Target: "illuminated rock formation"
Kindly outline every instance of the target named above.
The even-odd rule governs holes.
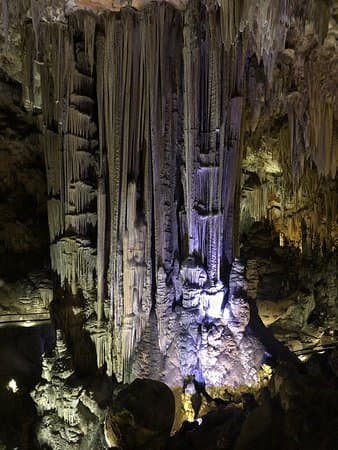
[[[70,354],[63,339],[61,331],[57,329],[56,347],[52,354],[43,358],[42,371],[42,380],[36,387],[31,394],[43,418],[38,431],[38,437],[40,444],[46,444],[55,449],[67,448],[70,444],[74,449],[80,449],[84,437],[94,445],[95,439],[99,439],[99,429],[104,417],[104,410],[99,407],[92,391],[86,389],[78,383],[71,380],[74,372]]]
[[[227,274],[234,255],[239,255],[238,242],[242,154],[244,134],[248,129],[259,136],[264,130],[264,116],[288,116],[288,125],[281,129],[276,158],[269,146],[274,137],[261,138],[265,151],[260,151],[256,172],[258,181],[253,185],[244,177],[242,218],[271,219],[287,239],[296,240],[291,231],[296,216],[284,215],[289,206],[287,195],[294,199],[304,191],[303,175],[312,169],[315,179],[335,176],[334,104],[327,93],[325,102],[316,93],[316,77],[304,78],[305,65],[312,72],[323,56],[334,64],[335,8],[328,9],[327,22],[316,24],[314,4],[304,11],[315,26],[301,29],[299,12],[296,6],[283,1],[273,8],[267,0],[255,5],[245,1],[240,9],[235,2],[177,2],[147,5],[145,1],[131,3],[139,12],[122,2],[77,1],[33,6],[30,10],[32,23],[26,26],[25,105],[41,109],[49,198],[48,204],[52,267],[59,276],[61,285],[70,287],[74,296],[81,289],[89,309],[97,318],[97,330],[90,313],[87,325],[96,343],[98,365],[104,365],[121,380],[132,378],[131,365],[135,350],[148,324],[150,311],[157,311],[158,347],[164,356],[171,338],[167,336],[166,323],[176,323],[169,311],[175,305],[182,305],[182,310],[198,327],[206,316],[219,320],[225,312]],[[311,223],[324,215],[319,208],[302,218],[307,232],[301,238],[304,246],[312,246]],[[327,201],[325,205],[327,229],[332,230],[333,206],[331,193],[323,183]],[[257,149],[245,151],[244,169],[253,171]],[[5,20],[20,13],[4,4],[3,25],[10,31]],[[121,12],[96,16],[80,9],[97,8]],[[307,95],[303,108],[310,108],[304,123],[298,98]],[[293,72],[297,90],[290,91],[286,71]],[[317,32],[322,46],[315,51],[310,49]],[[282,173],[282,189],[271,188],[267,181],[279,182]],[[303,127],[306,138],[303,146],[297,133]],[[319,142],[317,126],[329,141]],[[273,199],[272,192],[283,192],[283,197]],[[332,87],[328,77],[325,82],[328,90]],[[315,118],[319,110],[326,118]],[[285,175],[289,169],[295,181]],[[327,244],[328,232],[323,231]]]
[[[300,335],[301,350],[310,332],[318,339],[324,322],[324,334],[333,338],[337,328],[335,269],[332,262],[337,242],[336,199],[337,107],[337,2],[262,0],[119,1],[89,0],[21,2],[2,2],[2,60],[6,73],[23,84],[24,107],[37,114],[46,163],[51,265],[65,296],[83,300],[80,306],[68,305],[96,346],[97,366],[124,383],[145,375],[181,388],[188,379],[207,387],[255,383],[266,347],[279,358],[290,356],[267,333],[256,312],[264,310],[270,323],[276,320],[275,333],[294,349]],[[65,313],[59,321],[60,327],[71,327],[72,314]],[[281,333],[276,325],[298,331],[297,339]],[[318,261],[319,275],[308,280],[312,261]],[[16,48],[23,48],[24,64],[12,55]],[[325,321],[313,322],[325,304]],[[255,230],[258,222],[270,231]],[[273,301],[282,300],[271,314]],[[20,30],[18,22],[27,19]]]
[[[196,328],[205,315],[221,318],[224,305],[224,291],[221,274],[233,259],[233,221],[238,212],[235,208],[235,194],[239,187],[240,142],[243,100],[239,90],[232,86],[231,61],[243,50],[241,41],[229,51],[223,48],[223,37],[217,26],[220,10],[211,8],[209,12],[199,2],[188,5],[184,15],[168,5],[152,5],[137,13],[130,9],[121,9],[121,16],[97,17],[81,12],[69,16],[67,27],[60,23],[40,22],[27,30],[28,39],[37,40],[37,51],[32,45],[31,64],[27,74],[40,73],[40,85],[28,83],[26,104],[42,108],[44,145],[46,157],[49,200],[48,205],[51,246],[51,263],[63,287],[70,286],[74,296],[79,288],[98,319],[98,327],[110,329],[105,334],[97,333],[89,323],[96,344],[99,365],[108,363],[108,372],[126,380],[133,376],[130,367],[134,351],[148,322],[151,309],[155,307],[160,312],[161,304],[172,305],[181,301],[186,311],[199,310],[195,322]],[[158,319],[159,344],[163,352],[163,326]],[[237,68],[240,77],[244,65]],[[41,106],[37,93],[41,89]],[[228,71],[223,70],[222,59]]]

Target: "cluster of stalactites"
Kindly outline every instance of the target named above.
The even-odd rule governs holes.
[[[211,11],[207,21],[203,16],[200,3],[191,2],[184,15],[165,5],[152,7],[144,11],[141,16],[130,10],[123,10],[120,17],[112,16],[102,19],[98,28],[95,16],[83,13],[71,16],[67,25],[45,23],[38,26],[39,68],[42,98],[43,126],[49,197],[48,204],[52,267],[59,274],[62,285],[70,284],[74,295],[78,287],[87,292],[97,287],[97,311],[99,319],[104,319],[105,291],[109,294],[111,305],[107,317],[113,321],[114,335],[114,371],[120,380],[128,375],[128,365],[146,322],[153,301],[152,294],[157,267],[163,265],[168,274],[171,270],[176,254],[184,256],[197,252],[206,268],[210,283],[218,283],[222,258],[232,259],[232,222],[235,215],[235,196],[241,153],[240,149],[242,98],[236,91],[236,79],[243,80],[244,60],[234,68],[234,63],[244,50],[242,41],[225,52],[218,23],[219,10]],[[27,72],[28,91],[36,107],[38,86],[34,79],[35,62]],[[206,36],[201,33],[201,20],[205,20]],[[33,52],[27,48],[27,58],[34,60]],[[28,34],[32,41],[37,29],[33,24],[33,33]]]
[[[95,287],[96,259],[96,253],[95,249],[91,248],[89,241],[78,238],[65,237],[52,244],[50,248],[51,258],[51,263],[52,269],[58,273],[63,287],[68,283],[71,287],[72,292],[75,296],[79,285],[84,292],[91,292]]]
[[[156,283],[157,268],[163,266],[166,274],[170,275],[177,254],[183,259],[193,252],[199,254],[212,285],[219,280],[221,263],[227,250],[229,261],[232,257],[232,221],[234,216],[236,187],[241,154],[240,148],[242,99],[238,94],[232,99],[235,88],[234,77],[242,78],[244,66],[240,64],[235,70],[233,63],[243,50],[241,42],[229,53],[224,50],[220,31],[217,27],[219,10],[210,13],[206,37],[201,32],[202,11],[200,5],[192,2],[184,15],[164,5],[150,8],[137,15],[132,10],[122,10],[121,17],[111,16],[102,22],[102,28],[96,39],[97,71],[97,99],[100,164],[105,174],[110,218],[106,231],[109,236],[106,247],[102,249],[108,255],[109,267],[107,274],[114,333],[114,353],[113,370],[119,379],[128,377],[128,366],[147,319],[153,300],[152,286]],[[225,227],[228,235],[223,236]],[[222,65],[224,59],[229,63]]]
[[[51,245],[51,257],[52,267],[60,277],[62,286],[70,285],[74,295],[79,287],[88,295],[96,286],[96,243],[93,239],[97,225],[97,153],[98,143],[96,138],[97,130],[95,122],[95,104],[93,70],[94,38],[95,22],[89,16],[82,19],[70,20],[68,24],[60,23],[40,22],[38,28],[38,59],[33,45],[25,46],[25,56],[27,61],[26,76],[26,105],[42,109],[42,142],[44,150],[47,176],[48,206],[48,215]],[[31,45],[35,29],[34,22],[32,27],[26,24],[26,37]],[[39,77],[34,77],[35,69],[39,69]],[[37,103],[41,91],[41,104]]]
[[[333,251],[337,244],[337,234],[336,217],[337,213],[335,181],[319,175],[317,168],[311,161],[304,158],[302,170],[298,165],[293,166],[290,148],[288,144],[288,127],[280,129],[279,137],[272,139],[267,139],[262,147],[258,150],[249,149],[243,166],[248,170],[251,161],[251,174],[256,173],[256,181],[250,183],[250,175],[243,175],[243,183],[241,203],[241,227],[243,232],[252,220],[257,221],[268,220],[280,234],[282,246],[288,242],[300,249],[304,255],[309,256],[327,251]]]
[[[254,53],[263,64],[268,87],[271,83],[276,54],[284,47],[290,12],[289,0],[261,0],[255,4],[249,1],[223,0],[209,3],[189,1],[183,13],[165,5],[152,5],[138,13],[128,8],[122,9],[121,14],[98,17],[83,11],[70,16],[67,24],[37,23],[35,18],[28,37],[31,43],[37,38],[38,60],[33,64],[36,55],[31,46],[26,49],[26,58],[31,60],[26,76],[31,103],[36,106],[40,87],[49,200],[48,204],[52,265],[64,285],[69,282],[74,293],[79,285],[85,292],[97,288],[97,313],[100,324],[105,317],[113,322],[113,369],[119,379],[127,378],[129,363],[147,321],[153,301],[158,267],[163,267],[169,280],[177,254],[181,260],[192,254],[197,255],[205,268],[210,286],[218,284],[222,263],[233,260],[239,211],[239,194],[246,64],[248,53]],[[268,193],[258,193],[258,217],[262,216]],[[108,346],[100,336],[98,362],[103,363]],[[318,159],[322,151],[318,135],[313,136]],[[316,105],[316,93],[311,101]],[[40,78],[34,76],[38,69]]]
[[[302,250],[303,254],[311,256],[314,252],[331,251],[337,247],[337,233],[336,218],[337,212],[335,183],[337,167],[338,141],[336,128],[337,118],[337,100],[334,94],[337,89],[337,79],[336,72],[337,50],[336,38],[338,30],[336,20],[337,4],[320,5],[309,1],[306,5],[301,5],[307,21],[297,16],[292,18],[289,40],[278,56],[278,64],[275,68],[274,83],[269,95],[266,82],[260,73],[257,63],[250,67],[249,76],[248,104],[249,108],[249,128],[256,133],[256,138],[252,140],[248,136],[247,157],[245,163],[245,171],[258,174],[259,181],[248,189],[246,185],[250,175],[243,176],[244,186],[241,205],[242,221],[243,226],[249,217],[253,220],[270,220],[281,234],[281,241],[288,240]],[[273,159],[265,166],[256,168],[257,162],[266,156]],[[273,124],[270,131],[265,130],[267,121]],[[254,167],[249,167],[249,161],[254,162]],[[275,171],[274,166],[279,166],[279,170]],[[261,140],[260,149],[256,146]]]

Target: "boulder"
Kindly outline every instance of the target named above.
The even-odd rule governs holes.
[[[175,400],[172,392],[167,385],[158,381],[147,379],[136,379],[135,381],[123,389],[119,392],[109,408],[105,423],[105,434],[108,445],[112,448],[118,448],[126,450],[147,449],[159,450],[165,447],[168,438],[174,421],[175,413]]]

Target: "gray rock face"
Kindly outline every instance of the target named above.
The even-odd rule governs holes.
[[[292,245],[283,244],[277,247],[278,235],[271,225],[261,222],[254,224],[251,228],[247,239],[242,246],[242,256],[246,266],[246,277],[248,281],[248,294],[257,304],[259,315],[264,323],[277,338],[304,360],[314,351],[321,350],[336,343],[335,331],[337,324],[336,301],[337,297],[336,266],[336,253],[319,254],[313,249],[313,256],[311,260]]]
[[[50,320],[49,306],[53,298],[53,293],[52,284],[49,279],[49,274],[42,272],[29,273],[25,278],[12,283],[1,280],[0,287],[0,325],[16,325],[31,326],[36,322]]]
[[[38,119],[20,107],[22,86],[7,75],[3,66],[0,70],[0,257],[0,327],[18,326],[30,327],[36,323],[50,320],[49,306],[53,298],[53,287],[48,269],[49,251],[49,240],[47,218],[47,193],[45,181],[44,155],[39,140]]]
[[[21,94],[21,85],[16,81],[8,77],[5,73],[0,71],[0,177],[1,181],[0,192],[0,277],[10,281],[15,281],[35,270],[40,270],[48,259],[49,245],[48,226],[46,222],[47,212],[47,193],[45,182],[44,155],[39,140],[38,120],[29,113],[21,109],[18,105]]]

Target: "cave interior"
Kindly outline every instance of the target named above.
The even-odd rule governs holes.
[[[0,24],[0,449],[242,450],[337,450],[338,444],[337,162],[338,158],[338,0],[18,0],[2,0]]]

